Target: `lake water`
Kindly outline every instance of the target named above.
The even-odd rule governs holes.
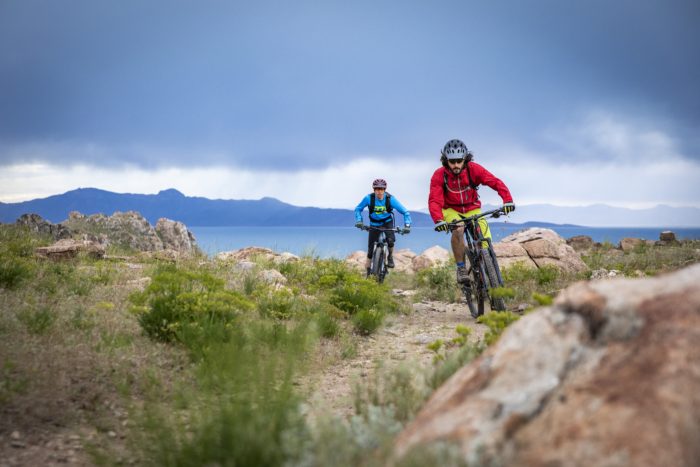
[[[367,233],[351,227],[188,227],[196,237],[198,245],[210,256],[223,251],[229,251],[251,246],[266,247],[278,252],[287,251],[297,255],[309,254],[325,258],[331,257],[342,258],[357,250],[367,250]],[[672,230],[679,239],[700,239],[700,228],[602,228],[580,227],[553,227],[555,231],[564,238],[580,235],[587,235],[597,242],[607,241],[616,244],[624,237],[642,238],[650,240],[658,240],[661,231]],[[431,227],[413,228],[410,234],[402,236],[397,235],[396,249],[407,248],[418,254],[431,246],[439,245],[449,249],[449,236],[443,233],[437,233]],[[493,239],[497,241],[524,228],[505,224],[491,224]]]

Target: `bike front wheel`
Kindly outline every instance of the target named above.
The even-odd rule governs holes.
[[[498,266],[492,257],[489,249],[482,249],[482,260],[485,267],[486,276],[485,278],[488,285],[489,291],[488,295],[492,310],[502,311],[506,310],[506,307],[504,298],[500,297],[495,298],[490,290],[502,286],[498,279],[499,275],[497,271]]]
[[[370,271],[370,275],[374,276],[379,283],[383,282],[384,276],[385,274],[383,270],[384,266],[384,251],[380,248],[376,248],[372,258]]]

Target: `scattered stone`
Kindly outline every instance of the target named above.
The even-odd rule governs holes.
[[[634,249],[646,244],[645,240],[637,238],[629,238],[627,237],[620,240],[619,244],[619,248],[624,252],[632,252]]]
[[[575,251],[580,252],[584,252],[589,250],[593,248],[594,243],[591,237],[586,235],[579,235],[570,238],[566,240],[567,244],[571,246]]]
[[[430,336],[426,334],[420,334],[416,336],[412,339],[412,343],[419,345],[426,345],[432,342],[432,340]]]
[[[664,231],[660,233],[659,240],[663,242],[676,242],[676,236],[674,232],[672,231]]]
[[[46,247],[38,247],[35,251],[37,255],[50,259],[58,260],[75,258],[79,253],[84,252],[89,256],[95,258],[102,258],[105,253],[105,249],[102,245],[89,241],[81,241],[70,239],[62,239],[50,246]]]
[[[597,269],[592,271],[590,279],[592,280],[607,279],[617,277],[621,277],[625,275],[619,270],[609,270],[603,268]]]
[[[19,431],[16,430],[11,433],[10,438],[13,440],[17,440],[21,439],[21,435]]]

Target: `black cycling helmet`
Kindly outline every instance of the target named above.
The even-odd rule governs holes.
[[[473,159],[473,155],[462,141],[458,139],[451,139],[446,143],[441,152],[441,161],[443,166],[447,168],[447,160],[465,160],[466,163]]]

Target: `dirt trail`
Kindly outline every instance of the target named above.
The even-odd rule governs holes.
[[[384,367],[390,367],[405,363],[426,367],[432,365],[434,353],[426,346],[438,339],[448,341],[458,336],[454,328],[460,324],[470,327],[472,331],[469,340],[475,342],[482,339],[488,328],[484,325],[478,323],[471,317],[465,304],[450,304],[442,302],[422,301],[412,304],[413,312],[409,314],[399,314],[388,317],[383,326],[373,335],[359,339],[356,356],[345,359],[340,359],[324,368],[320,376],[315,377],[313,383],[316,387],[310,399],[310,404],[314,411],[330,411],[337,416],[346,416],[353,413],[353,386],[358,382],[371,376],[382,361]],[[410,294],[410,291],[394,291],[400,295]]]

